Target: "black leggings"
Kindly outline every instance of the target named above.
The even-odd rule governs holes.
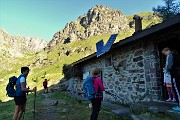
[[[90,120],[97,120],[98,115],[101,107],[101,99],[93,99],[91,100],[92,106],[92,111]]]

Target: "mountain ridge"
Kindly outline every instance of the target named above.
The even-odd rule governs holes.
[[[108,7],[107,6],[97,5],[96,6],[91,8],[92,9],[88,10],[87,14],[82,15],[78,17],[78,19],[70,23],[67,23],[64,29],[60,30],[54,34],[53,38],[52,39],[48,44],[49,47],[52,47],[58,44],[59,43],[69,43],[69,42],[81,40],[90,38],[91,36],[95,36],[99,35],[108,34],[119,33],[128,28],[128,25],[126,17],[123,14],[120,10],[116,10]]]
[[[2,44],[6,45],[4,46],[9,46],[8,49],[12,49],[17,52],[23,53],[26,52],[33,53],[37,52],[42,49],[46,47],[48,42],[44,40],[38,38],[32,37],[17,36],[13,36],[9,34],[9,33],[2,29],[0,29],[0,37],[1,45],[0,43],[1,47],[0,50],[5,49],[8,47],[3,47]],[[17,55],[10,53],[13,51],[9,52],[14,58]],[[18,54],[17,57],[19,56]]]

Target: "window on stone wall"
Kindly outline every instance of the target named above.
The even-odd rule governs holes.
[[[105,58],[105,67],[107,67],[112,66],[112,62],[111,57],[107,57],[109,58]]]

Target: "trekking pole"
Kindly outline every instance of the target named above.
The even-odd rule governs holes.
[[[36,96],[36,92],[35,90],[34,97],[34,120],[35,120],[35,108]],[[35,88],[36,90],[36,87]]]
[[[24,116],[25,112],[23,112],[23,120],[24,120]]]

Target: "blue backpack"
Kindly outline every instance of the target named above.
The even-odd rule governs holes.
[[[96,91],[95,93],[94,86],[94,79],[92,77],[88,77],[84,80],[83,85],[84,97],[88,99],[89,100],[96,98],[95,97]]]
[[[10,97],[15,97],[16,95],[16,90],[14,88],[15,84],[16,86],[17,77],[13,76],[9,78],[9,82],[7,86],[6,87],[7,95]]]

